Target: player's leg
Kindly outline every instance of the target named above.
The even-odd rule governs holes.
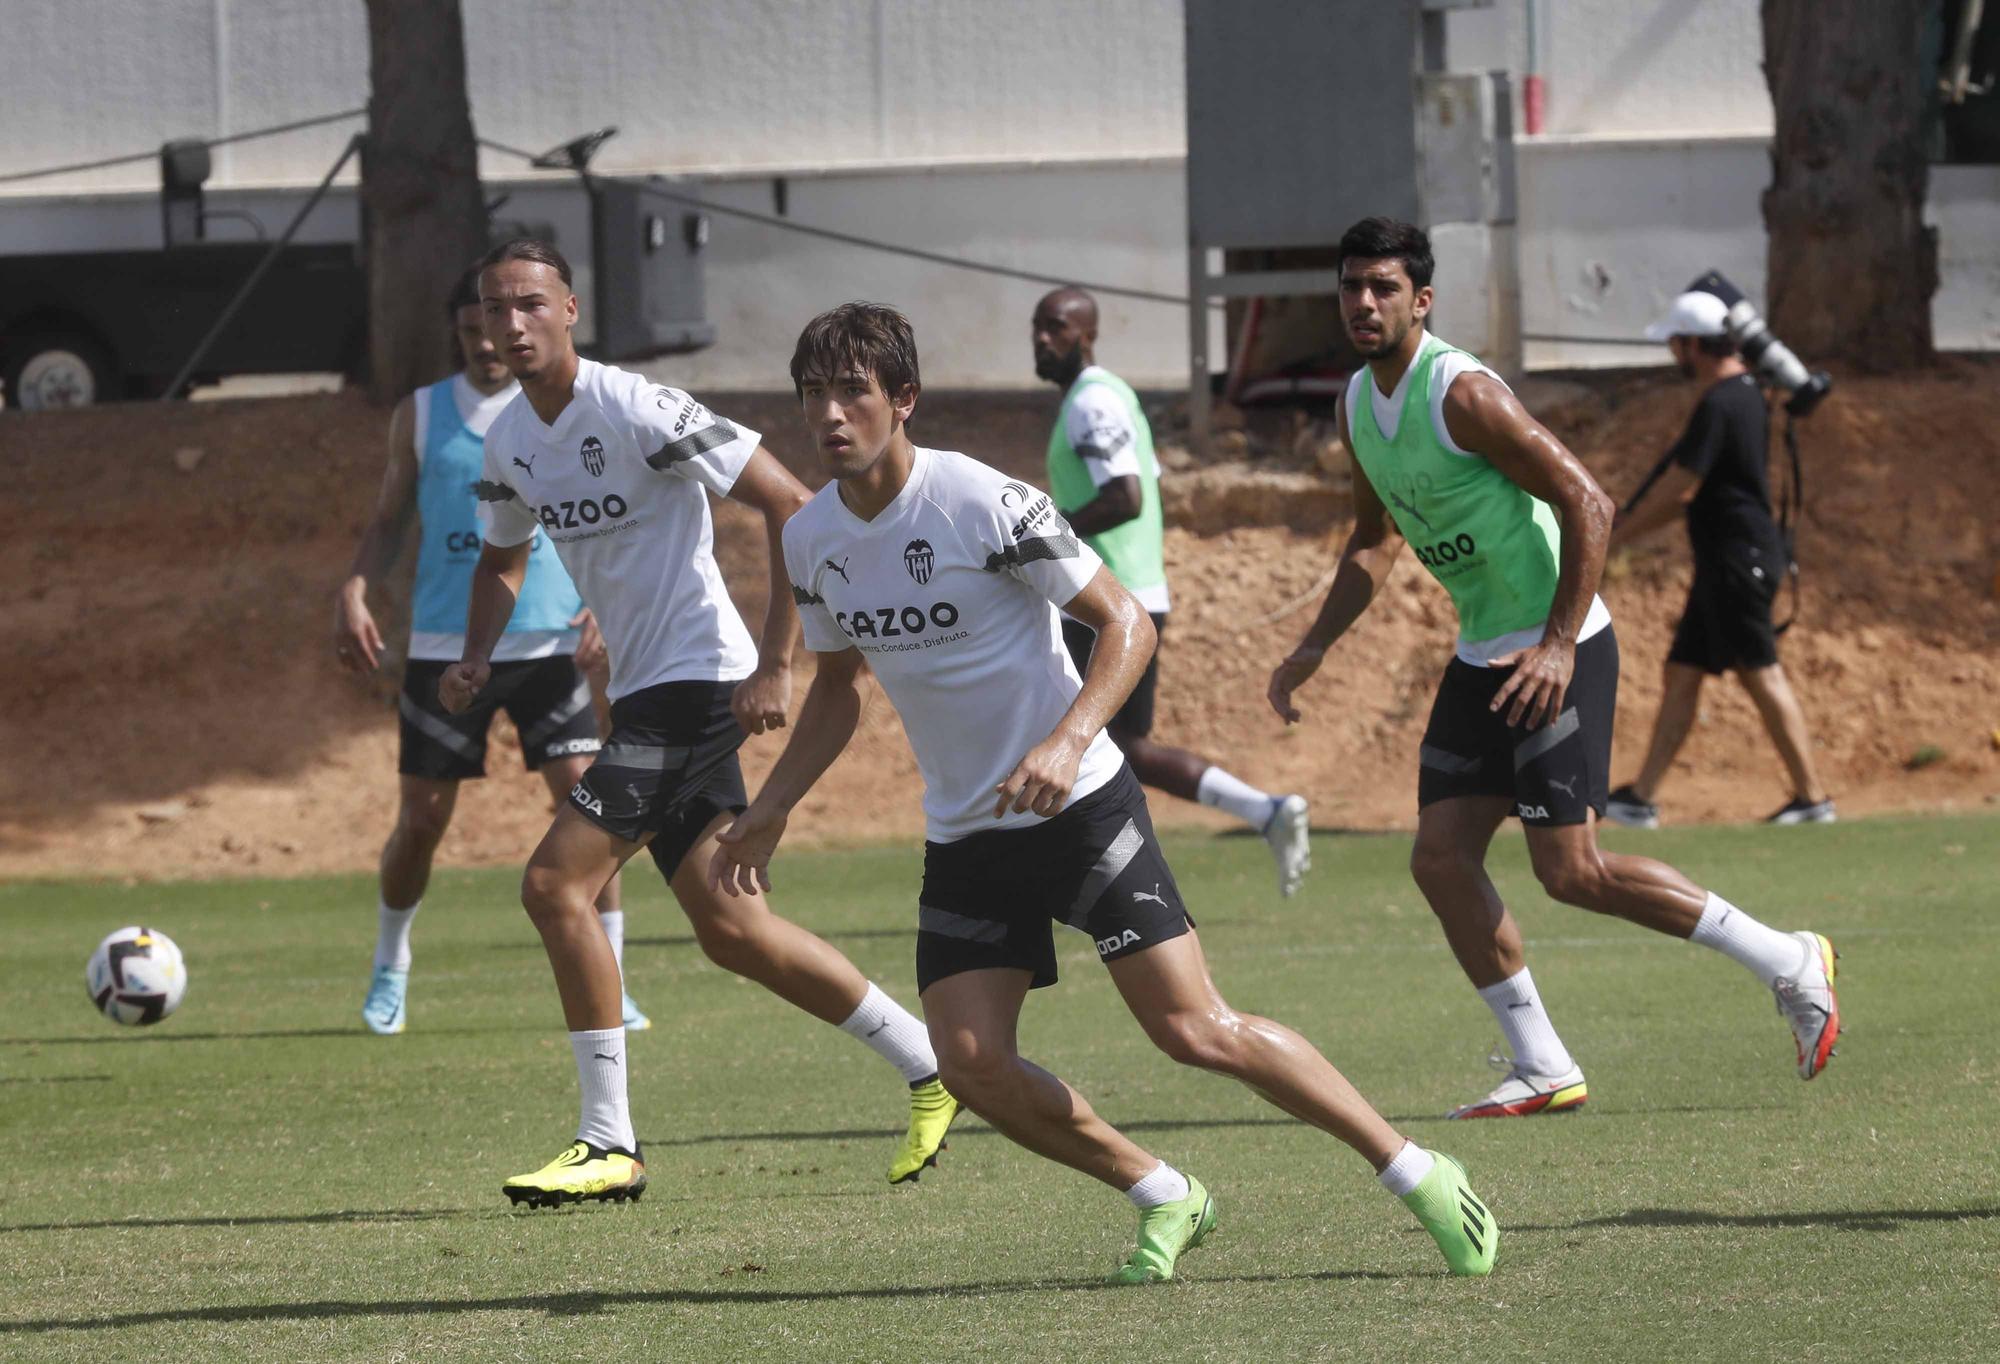
[[[1128,1007],[1155,1045],[1175,1061],[1235,1078],[1281,1110],[1336,1137],[1368,1162],[1383,1186],[1403,1200],[1431,1234],[1454,1274],[1489,1273],[1498,1249],[1498,1224],[1465,1182],[1463,1169],[1453,1158],[1420,1148],[1397,1132],[1310,1042],[1280,1022],[1234,1011],[1218,992],[1208,971],[1198,937],[1191,925],[1180,935],[1107,959],[1107,968]]]
[[[437,699],[437,679],[445,665],[437,661],[409,660],[399,700],[399,795],[397,820],[380,858],[377,940],[368,991],[361,1011],[365,1025],[376,1034],[395,1035],[406,1027],[411,929],[429,881],[434,855],[452,819],[460,781],[483,777],[487,732],[496,705],[483,698],[462,715],[448,714]]]
[[[609,879],[595,901],[599,920],[621,971],[621,1012],[627,1032],[650,1029],[651,1022],[622,985],[625,924],[621,893],[622,872]],[[539,770],[554,800],[560,805],[588,769],[591,759],[586,753],[552,759],[543,763]]]
[[[1603,809],[1616,699],[1617,651],[1614,633],[1608,628],[1580,645],[1564,711],[1553,721],[1517,740],[1513,753],[1517,809],[1525,829],[1531,861],[1544,889],[1556,900],[1714,948],[1742,964],[1774,993],[1797,1041],[1799,1074],[1809,1080],[1826,1063],[1839,1030],[1831,945],[1818,933],[1775,931],[1656,859],[1612,853],[1599,848],[1596,822]]]
[[[582,1104],[575,1142],[542,1169],[506,1180],[502,1189],[514,1202],[537,1206],[584,1200],[635,1200],[646,1186],[646,1176],[629,1109],[625,1036],[620,1007],[622,991],[618,967],[596,913],[596,900],[603,886],[642,845],[606,831],[565,803],[531,858],[522,880],[522,902],[541,937],[555,977],[579,1079]]]
[[[1526,960],[1520,932],[1485,870],[1484,862],[1493,834],[1513,809],[1510,798],[1476,795],[1441,799],[1422,807],[1411,859],[1412,875],[1444,931],[1456,959],[1495,1018],[1511,1060],[1504,1078],[1488,1093],[1451,1111],[1452,1118],[1503,1117],[1572,1111],[1588,1101],[1586,1080],[1551,1021]]]
[[[1832,822],[1836,817],[1835,805],[1822,784],[1811,753],[1811,740],[1806,720],[1781,664],[1774,661],[1766,666],[1740,668],[1737,675],[1753,701],[1792,782],[1794,798],[1769,821],[1784,824]]]
[[[1170,1280],[1181,1254],[1199,1244],[1215,1225],[1215,1207],[1204,1186],[1145,1150],[1102,1119],[1083,1096],[1058,1077],[1020,1056],[1016,1026],[1021,1006],[1038,973],[1025,967],[991,967],[956,971],[928,984],[921,995],[946,1084],[970,1107],[1004,1135],[1030,1151],[1096,1179],[1124,1193],[1141,1214],[1137,1248],[1110,1278],[1118,1284]]]
[[[1655,828],[1659,822],[1657,795],[1672,764],[1687,739],[1697,714],[1700,694],[1706,675],[1699,667],[1670,660],[1664,665],[1662,696],[1642,768],[1636,780],[1609,793],[1606,817],[1630,827]]]
[[[1157,647],[1134,690],[1105,727],[1142,785],[1231,814],[1266,838],[1277,863],[1281,895],[1294,895],[1310,866],[1309,805],[1301,795],[1275,795],[1255,787],[1196,753],[1152,740],[1160,654]],[[1065,645],[1080,674],[1085,673],[1095,641],[1094,630],[1066,618],[1062,624]],[[1152,613],[1157,634],[1163,636],[1169,619],[1166,613]]]
[[[761,892],[729,897],[710,886],[706,872],[718,845],[715,837],[747,804],[738,763],[733,754],[676,813],[650,847],[707,958],[725,969],[761,985],[794,1006],[856,1038],[896,1069],[908,1087],[910,1108],[904,1137],[887,1172],[891,1183],[915,1181],[924,1169],[933,1166],[960,1104],[943,1083],[926,1027],[821,937],[773,912]]]
[[[602,747],[590,681],[566,653],[534,661],[505,704],[519,734],[525,765],[542,776],[557,804],[563,804]],[[624,922],[620,892],[620,877],[614,876],[605,886],[597,901],[601,925],[623,972]],[[622,1014],[628,1031],[644,1030],[652,1024],[627,991],[622,994]]]

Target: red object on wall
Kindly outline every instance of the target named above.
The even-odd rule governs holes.
[[[1526,135],[1540,135],[1543,130],[1545,106],[1545,78],[1538,74],[1529,74],[1523,78],[1523,122]]]

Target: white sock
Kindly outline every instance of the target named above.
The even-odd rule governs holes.
[[[1268,825],[1279,803],[1275,797],[1249,785],[1217,766],[1211,765],[1204,770],[1198,782],[1197,799],[1202,805],[1225,810],[1260,832]]]
[[[1514,976],[1477,991],[1494,1014],[1516,1063],[1522,1069],[1537,1075],[1559,1076],[1571,1069],[1574,1063],[1547,1014],[1528,969],[1524,968]]]
[[[570,1032],[569,1036],[578,1071],[581,1094],[581,1112],[577,1138],[601,1148],[616,1148],[633,1153],[637,1148],[629,1112],[626,1067],[626,1031],[622,1025],[614,1028]]]
[[[1748,969],[1768,988],[1777,977],[1795,973],[1802,965],[1804,951],[1798,939],[1769,927],[1711,892],[1690,940],[1696,943],[1720,951]]]
[[[1136,1207],[1143,1210],[1185,1198],[1189,1195],[1190,1185],[1185,1175],[1163,1161],[1125,1192]]]
[[[938,1069],[925,1024],[910,1014],[871,981],[863,999],[850,1017],[838,1025],[842,1031],[862,1041],[897,1068],[906,1082],[914,1085],[937,1077]]]
[[[623,910],[599,910],[599,921],[610,943],[614,956],[622,971],[622,960],[625,918]]]
[[[378,899],[378,935],[373,964],[378,969],[386,967],[407,972],[411,963],[409,937],[414,916],[421,905],[421,900],[405,909],[394,909]]]
[[[1432,1153],[1407,1140],[1403,1147],[1377,1177],[1384,1188],[1399,1197],[1405,1196],[1414,1191],[1436,1164]]]

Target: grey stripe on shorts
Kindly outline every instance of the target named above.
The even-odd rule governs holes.
[[[1005,926],[997,922],[972,918],[939,908],[919,904],[919,931],[988,944],[1002,942],[1005,936]]]
[[[463,758],[477,762],[482,757],[479,745],[465,735],[451,728],[446,722],[423,710],[407,695],[400,695],[399,706],[402,717],[425,735]]]
[[[524,748],[540,743],[559,729],[591,704],[591,694],[587,681],[580,679],[571,695],[532,727],[521,739]]]
[[[1065,919],[1070,926],[1083,930],[1089,912],[1115,879],[1126,869],[1144,845],[1143,835],[1137,830],[1135,821],[1128,818],[1123,828],[1105,849],[1087,875]]]
[[[595,765],[638,770],[663,772],[672,767],[684,766],[692,753],[692,749],[684,746],[673,747],[644,745],[628,743],[615,743],[602,746],[598,753]]]
[[[1530,762],[1553,749],[1580,729],[1580,720],[1577,710],[1573,707],[1562,712],[1553,723],[1520,742],[1514,749],[1514,766],[1517,773]]]

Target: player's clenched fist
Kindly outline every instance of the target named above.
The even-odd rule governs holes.
[[[445,709],[452,714],[463,713],[490,679],[491,671],[490,665],[482,661],[468,661],[451,664],[441,674],[439,684],[439,699]]]

